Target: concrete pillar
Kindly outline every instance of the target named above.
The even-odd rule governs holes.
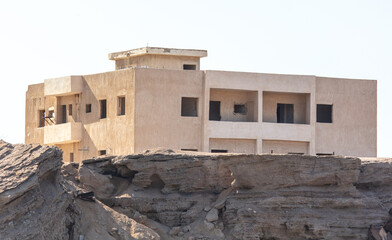
[[[261,154],[262,152],[262,139],[258,138],[256,141],[256,152],[257,154]]]

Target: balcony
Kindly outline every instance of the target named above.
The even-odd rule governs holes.
[[[209,121],[206,127],[206,134],[211,138],[235,138],[254,139],[259,138],[261,131],[260,124],[256,122],[239,122],[217,121]]]
[[[296,124],[274,123],[267,123],[263,122],[262,125],[263,135],[263,139],[274,140],[300,141],[308,142],[311,141],[311,129],[312,129],[311,125],[305,124]]]
[[[69,122],[68,123],[53,125],[44,127],[44,144],[63,144],[77,142],[81,141],[82,137],[82,123],[78,122],[77,123]]]
[[[44,95],[47,96],[64,96],[82,93],[83,85],[82,77],[80,76],[66,76],[68,77],[63,77],[50,79],[46,79],[44,82]]]

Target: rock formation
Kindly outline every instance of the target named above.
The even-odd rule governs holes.
[[[390,218],[392,203],[392,167],[390,159],[373,159],[361,160],[355,157],[280,155],[213,154],[184,152],[160,149],[139,154],[124,156],[108,156],[86,160],[81,164],[61,164],[61,151],[55,147],[24,145],[11,145],[0,141],[0,239],[203,239],[360,239],[392,239],[392,222]]]
[[[161,239],[157,233],[145,226],[109,208],[97,200],[93,202],[86,202],[76,197],[80,189],[71,181],[67,181],[61,172],[62,160],[62,151],[55,147],[32,145],[11,145],[0,140],[0,240],[7,240],[32,239],[36,240],[61,239],[74,240],[87,239]]]

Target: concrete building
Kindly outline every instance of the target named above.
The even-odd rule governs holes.
[[[200,70],[200,58],[208,56],[206,50],[174,49],[147,47],[133,50],[109,54],[109,59],[115,61],[115,71],[83,76],[70,76],[45,80],[44,83],[30,85],[26,94],[26,123],[25,142],[58,145],[64,151],[64,161],[79,161],[99,155],[110,154],[127,154],[158,147],[210,152],[320,154],[329,154],[373,157],[377,156],[377,82],[373,80],[359,80],[331,78],[303,75],[292,75]]]

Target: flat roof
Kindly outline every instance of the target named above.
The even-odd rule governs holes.
[[[162,55],[181,56],[196,57],[200,58],[208,56],[207,55],[207,50],[185,49],[164,48],[158,47],[143,47],[141,48],[133,49],[131,50],[111,53],[110,52],[108,56],[109,60],[114,60],[127,58],[150,54],[153,55]]]

